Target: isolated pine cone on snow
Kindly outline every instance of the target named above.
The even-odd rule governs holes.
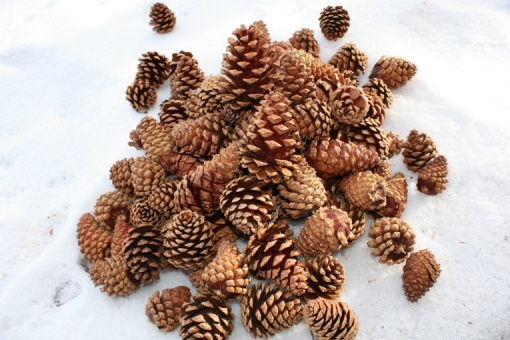
[[[427,249],[424,249],[417,252],[413,252],[407,260],[403,268],[403,273],[402,278],[404,291],[409,301],[415,302],[423,296],[434,284],[441,273],[440,264],[435,260],[435,256]]]
[[[350,18],[348,12],[341,6],[326,6],[321,13],[319,18],[319,22],[321,30],[325,37],[329,40],[336,40],[342,37],[347,31],[350,25]]]
[[[370,79],[374,78],[378,78],[385,82],[386,85],[391,88],[399,88],[404,86],[409,81],[410,81],[417,71],[416,65],[402,58],[382,56],[374,66],[369,77]]]
[[[109,249],[112,238],[109,231],[99,224],[91,213],[84,213],[81,217],[77,225],[78,240],[78,244],[81,252],[90,263],[94,263],[105,258],[109,253]]]
[[[153,27],[153,31],[161,34],[171,32],[175,26],[176,22],[176,18],[174,12],[170,10],[167,6],[162,3],[155,3],[152,7],[149,15],[151,19],[149,25]]]
[[[170,60],[164,55],[154,51],[150,51],[143,54],[141,58],[139,58],[138,71],[136,75],[136,80],[145,80],[149,81],[151,85],[157,89],[169,78],[170,64]]]
[[[350,42],[341,46],[330,59],[328,62],[334,66],[342,72],[351,71],[356,78],[360,73],[364,73],[366,68],[368,64],[368,56],[364,53],[360,51],[354,43]]]
[[[415,234],[410,225],[405,221],[395,218],[385,218],[387,217],[378,219],[371,225],[369,233],[370,239],[366,244],[371,248],[375,248],[370,255],[379,257],[379,262],[385,263],[389,265],[396,264],[403,262],[414,249],[415,239]]]
[[[180,324],[179,319],[182,309],[183,303],[190,302],[191,294],[190,289],[185,286],[179,286],[169,289],[163,289],[160,294],[159,290],[153,293],[148,299],[145,309],[145,313],[148,317],[150,321],[154,323],[162,332],[169,332],[177,328]]]
[[[335,339],[354,340],[358,332],[359,326],[357,317],[354,313],[344,302],[322,298],[318,298],[308,301],[304,308],[304,320],[314,334],[317,340],[328,340]]]
[[[320,47],[317,41],[314,36],[314,31],[310,29],[306,28],[302,28],[301,30],[296,31],[293,35],[289,40],[290,45],[295,48],[303,50],[311,54],[318,59],[319,55]]]
[[[345,281],[345,270],[343,264],[336,258],[330,255],[321,254],[313,258],[307,258],[305,262],[310,275],[308,281],[308,290],[304,297],[309,300],[321,297],[333,300],[337,299],[341,295]]]
[[[417,182],[417,187],[419,191],[425,194],[430,195],[435,195],[440,193],[446,189],[446,184],[448,181],[447,176],[448,172],[447,165],[447,160],[443,155],[439,155],[430,163],[420,169]]]
[[[433,161],[437,156],[437,150],[436,145],[430,137],[424,133],[420,133],[414,129],[410,131],[410,132],[403,146],[402,154],[404,158],[404,162],[409,170],[417,172],[425,166]]]
[[[126,92],[126,98],[130,103],[133,109],[141,113],[145,113],[156,103],[157,97],[157,93],[155,88],[149,81],[144,79],[135,80],[132,85],[128,86]]]

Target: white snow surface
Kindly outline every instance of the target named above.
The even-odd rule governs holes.
[[[144,315],[147,298],[157,290],[190,284],[184,272],[163,272],[160,280],[124,298],[112,298],[93,285],[77,243],[76,224],[83,213],[93,211],[97,197],[114,189],[109,178],[109,168],[119,159],[144,155],[128,145],[129,135],[143,116],[133,110],[125,99],[125,88],[133,82],[139,57],[148,50],[168,55],[181,51],[191,51],[206,75],[219,74],[228,39],[236,28],[263,19],[273,40],[286,40],[300,28],[312,28],[321,47],[320,56],[326,62],[343,43],[352,42],[370,57],[367,72],[361,76],[361,85],[367,80],[371,68],[382,55],[402,57],[418,65],[418,74],[404,87],[394,91],[395,100],[382,127],[405,139],[412,128],[430,135],[450,165],[448,189],[437,196],[426,196],[416,190],[417,175],[405,169],[401,155],[392,158],[393,172],[402,171],[408,177],[409,199],[403,219],[410,223],[417,234],[415,250],[430,249],[443,269],[435,286],[416,303],[408,303],[402,289],[402,265],[387,266],[370,255],[367,232],[352,247],[334,254],[345,264],[347,280],[341,300],[346,302],[359,318],[358,339],[510,339],[510,174],[509,102],[510,86],[510,3],[506,0],[438,0],[252,1],[172,1],[164,2],[177,16],[177,25],[170,34],[156,34],[149,25],[149,10],[154,2],[143,0],[112,1],[108,0],[1,0],[0,11],[0,339],[180,339],[178,332],[162,333]],[[341,5],[350,13],[351,25],[345,37],[328,42],[320,31],[318,18],[323,7]],[[312,339],[304,322],[274,336],[275,339]],[[232,302],[236,325],[230,339],[252,339],[241,324],[239,302]],[[147,113],[157,119],[160,102],[171,97],[168,81],[158,91],[158,103]],[[292,224],[299,233],[300,223]]]

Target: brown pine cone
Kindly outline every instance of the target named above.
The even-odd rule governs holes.
[[[193,54],[190,52],[181,51],[178,53],[173,53],[171,62],[170,63],[170,74],[169,72],[170,86],[173,99],[186,100],[190,98],[190,92],[191,92],[199,88],[205,77],[203,72],[198,65],[198,61],[193,58]]]
[[[382,101],[386,108],[389,108],[393,103],[394,98],[392,92],[384,82],[384,81],[378,78],[370,78],[367,83],[362,86],[365,93],[370,93],[378,95]]]
[[[348,29],[350,25],[350,18],[348,12],[341,6],[328,6],[323,9],[320,15],[319,20],[321,30],[325,37],[329,40],[336,40],[344,36]]]
[[[391,150],[395,136],[389,132],[382,129],[375,124],[371,124],[369,120],[366,120],[358,124],[349,125],[346,134],[345,141],[362,146],[366,148],[377,152],[380,158],[388,158],[392,156]]]
[[[168,79],[169,75],[170,66],[170,62],[168,58],[164,55],[157,52],[152,52],[143,53],[141,58],[139,58],[138,71],[136,75],[136,80],[144,80],[149,81],[152,86],[157,89]]]
[[[433,161],[437,156],[437,150],[436,145],[432,139],[424,133],[419,133],[416,129],[412,129],[409,134],[406,141],[403,146],[402,154],[404,158],[404,162],[409,170],[417,172],[425,166],[433,162]]]
[[[163,254],[166,260],[172,265],[178,268],[195,270],[204,267],[211,259],[214,255],[212,251],[214,245],[212,228],[210,223],[206,221],[204,216],[192,211],[187,210],[175,215],[163,225],[161,232],[163,240]]]
[[[109,255],[109,250],[112,239],[110,232],[99,224],[91,213],[84,213],[81,217],[77,225],[78,240],[78,244],[81,252],[88,261],[93,264]]]
[[[224,240],[236,243],[237,235],[234,231],[235,227],[228,221],[222,216],[224,215],[220,213],[215,215],[208,220],[212,225],[214,236],[215,250],[220,243],[220,242]]]
[[[182,100],[174,99],[170,99],[168,100],[164,100],[160,105],[160,111],[158,114],[159,120],[160,118],[160,123],[168,134],[171,132],[175,125],[184,120],[188,119],[189,115],[187,111],[186,105],[186,101]]]
[[[177,328],[180,324],[179,319],[184,303],[190,302],[191,297],[191,293],[189,288],[185,286],[179,286],[169,289],[163,289],[160,294],[159,290],[153,293],[148,299],[145,309],[145,313],[148,317],[149,321],[153,322],[162,332],[169,332]]]
[[[116,220],[119,215],[124,215],[129,216],[129,210],[132,203],[132,196],[128,195],[121,191],[116,190],[114,191],[108,192],[100,196],[96,201],[94,214],[98,223],[99,223],[104,227],[110,230],[114,227]]]
[[[131,206],[130,211],[130,222],[133,227],[140,227],[146,225],[151,225],[159,229],[159,225],[162,219],[162,215],[149,204],[147,197],[136,200]]]
[[[137,290],[139,286],[138,282],[131,280],[128,275],[128,268],[123,256],[116,255],[118,256],[108,257],[93,264],[93,265],[90,269],[89,274],[95,286],[102,285],[101,290],[102,292],[106,292],[111,296],[126,296]]]
[[[315,59],[303,50],[291,49],[281,57],[279,71],[281,80],[275,85],[277,85],[276,89],[289,99],[291,106],[294,106],[302,103],[309,98],[314,98],[315,94],[315,87],[316,87],[313,76],[310,59]]]
[[[355,206],[363,210],[375,210],[384,207],[386,204],[386,181],[380,176],[369,171],[362,171],[342,178],[338,183],[338,190],[343,193],[346,199]]]
[[[329,104],[332,110],[332,117],[338,122],[344,124],[356,124],[361,122],[367,114],[369,109],[369,102],[365,94],[360,87],[350,85],[348,86],[341,86],[336,90],[329,93]]]
[[[391,166],[390,162],[388,160],[384,160],[380,159],[378,163],[372,168],[370,170],[374,173],[378,174],[386,180],[390,178],[392,173]]]
[[[357,87],[357,81],[350,78],[350,74],[341,72],[334,66],[319,59],[315,58],[311,58],[310,66],[316,85],[316,94],[319,99],[328,102],[330,98],[330,94],[336,92],[340,87],[347,86],[352,86]]]
[[[407,189],[407,182],[405,177],[403,173],[399,172],[393,176],[386,181],[386,205],[381,208],[376,210],[376,213],[385,217],[392,217],[401,218],[405,209],[407,201],[408,190]]]
[[[144,196],[149,196],[159,185],[165,178],[165,172],[162,166],[157,162],[151,158],[147,157],[136,157],[131,168],[132,172],[131,176],[134,189],[134,194],[139,197]]]
[[[307,258],[305,262],[310,276],[308,280],[308,290],[304,297],[308,300],[314,299],[321,297],[328,299],[335,300],[342,294],[345,281],[345,270],[343,264],[336,258],[330,255],[319,254],[316,258]]]
[[[404,86],[416,74],[417,70],[416,65],[404,59],[396,57],[390,57],[382,56],[374,66],[369,77],[370,79],[375,78],[381,79],[389,88],[399,88]]]
[[[152,225],[142,225],[138,227],[130,227],[128,231],[128,237],[123,244],[123,248],[124,258],[128,266],[129,274],[133,281],[149,284],[159,279],[159,271],[162,255],[161,256],[162,240],[160,230]]]
[[[188,277],[193,286],[196,288],[199,293],[203,293],[207,292],[207,287],[206,283],[202,280],[202,274],[204,270],[204,269],[205,268],[199,269],[189,272]]]
[[[293,36],[289,40],[290,45],[296,49],[303,50],[317,58],[319,57],[320,46],[314,36],[314,31],[310,29],[306,28],[301,28],[303,29],[297,31],[293,33]]]
[[[179,334],[183,340],[206,339],[227,339],[234,329],[233,319],[234,315],[231,311],[231,306],[222,298],[212,293],[199,294],[193,295],[193,301],[184,304],[180,316],[180,322],[181,326]]]
[[[297,126],[298,132],[301,138],[311,140],[315,138],[323,138],[329,135],[336,123],[332,116],[331,109],[328,104],[315,98],[308,98],[302,103],[295,106],[292,112]]]
[[[276,208],[273,201],[273,197],[272,192],[264,189],[265,183],[258,180],[254,175],[249,176],[243,176],[230,181],[226,186],[220,197],[220,208],[224,215],[235,227],[240,232],[247,235],[254,233],[260,224],[265,225],[274,218]]]
[[[331,58],[328,62],[334,66],[342,72],[351,71],[356,78],[360,73],[364,73],[366,68],[368,64],[368,56],[364,53],[360,51],[354,43],[350,42],[341,46]]]
[[[126,92],[126,100],[128,100],[133,109],[134,109],[140,113],[147,113],[150,108],[156,103],[157,99],[157,93],[155,87],[147,80],[140,79],[142,80],[135,80],[132,85],[128,86]]]
[[[294,298],[290,292],[284,291],[276,284],[273,288],[267,281],[264,285],[260,282],[249,287],[247,293],[241,298],[241,316],[243,324],[248,332],[254,337],[261,337],[267,339],[269,335],[273,336],[277,332],[299,323],[302,319],[302,314],[303,308],[300,303],[299,299]]]
[[[308,301],[304,309],[304,319],[317,340],[328,340],[335,339],[354,340],[358,332],[359,326],[357,317],[354,313],[344,302],[322,298],[318,298],[313,300]]]
[[[175,213],[174,196],[179,181],[176,177],[172,179],[167,179],[160,182],[158,186],[154,189],[148,197],[147,202],[150,207],[156,211],[165,218],[169,218]]]
[[[417,252],[413,252],[406,261],[403,270],[402,281],[403,279],[403,288],[408,300],[412,302],[415,302],[423,296],[434,284],[441,273],[440,264],[435,260],[435,256],[427,249],[424,249]]]
[[[367,124],[377,126],[381,126],[384,121],[386,117],[386,111],[385,106],[381,98],[377,95],[373,93],[364,91],[367,99],[369,108],[363,120]]]
[[[125,241],[129,238],[129,229],[131,226],[126,222],[126,218],[124,216],[120,216],[117,220],[113,230],[111,245],[111,257],[118,256],[124,256],[123,249],[123,245]]]
[[[166,130],[164,126],[151,116],[145,116],[140,121],[135,130],[137,136],[142,147],[148,156],[158,156],[167,154],[175,149],[175,144]]]
[[[196,156],[192,154],[176,152],[171,152],[165,155],[159,156],[158,161],[162,165],[164,169],[166,174],[171,175],[173,174],[177,176],[178,179],[181,179],[193,171],[204,163],[204,159],[200,156]]]
[[[365,212],[361,209],[358,208],[351,204],[346,200],[341,200],[340,205],[337,207],[341,210],[346,212],[351,220],[351,233],[348,239],[348,244],[344,248],[352,246],[353,243],[364,234],[366,226],[366,219]]]
[[[440,193],[446,189],[446,185],[448,181],[447,176],[448,172],[447,165],[447,160],[443,155],[439,155],[430,163],[420,169],[418,177],[417,186],[418,190],[423,193],[429,195],[435,195]]]
[[[253,26],[254,26],[265,36],[269,43],[270,41],[270,35],[266,25],[263,20],[259,20],[254,22],[253,21]]]
[[[316,256],[320,254],[324,254],[328,255],[340,249],[348,244],[348,240],[351,232],[351,221],[348,216],[347,213],[335,207],[322,207],[316,211],[306,220],[304,225],[301,230],[297,240],[297,244],[300,250],[307,256]]]
[[[151,10],[149,15],[151,19],[149,25],[153,27],[153,31],[162,34],[172,31],[176,24],[176,18],[174,12],[170,10],[167,6],[162,3],[156,3],[152,5]]]
[[[405,260],[414,249],[415,239],[415,234],[410,225],[406,222],[397,218],[391,218],[385,217],[377,220],[371,225],[369,233],[370,239],[367,243],[368,246],[374,249],[371,254],[375,256],[379,257],[379,262],[385,263],[389,265],[401,263]]]
[[[224,106],[222,99],[225,91],[221,81],[222,77],[221,75],[211,75],[206,77],[199,87],[191,96],[190,100],[186,102],[186,107],[189,112],[189,116],[196,119],[201,116],[211,113],[221,111]]]
[[[134,158],[125,158],[118,161],[110,168],[110,174],[109,178],[111,179],[113,184],[118,190],[126,193],[127,194],[132,194],[134,190],[131,179],[131,168],[130,168],[134,161]]]

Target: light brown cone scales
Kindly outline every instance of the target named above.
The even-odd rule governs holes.
[[[366,148],[377,152],[380,158],[387,158],[391,157],[391,148],[395,136],[389,132],[370,122],[370,119],[357,124],[348,125],[345,141],[362,146]]]
[[[369,77],[370,78],[378,78],[385,82],[386,85],[391,88],[398,88],[402,87],[413,78],[417,71],[416,65],[402,58],[396,57],[390,57],[382,56],[374,66]]]
[[[292,106],[299,105],[309,98],[313,98],[315,94],[315,84],[311,66],[310,58],[312,58],[308,53],[302,50],[292,49],[282,56],[279,72],[282,79],[277,85],[278,90],[287,98],[288,98]]]
[[[148,299],[145,309],[145,313],[149,320],[155,324],[162,332],[169,332],[177,328],[180,324],[179,319],[184,303],[189,302],[191,298],[191,293],[189,288],[185,286],[179,286],[169,289],[163,289],[160,294],[159,290],[153,293]]]
[[[333,118],[340,123],[347,124],[355,124],[361,122],[368,112],[369,108],[369,102],[364,92],[358,87],[350,85],[342,86],[329,94],[329,103],[332,110]]]
[[[366,115],[363,120],[364,120],[365,124],[370,125],[374,125],[380,127],[386,118],[386,111],[385,106],[381,98],[376,94],[368,92],[364,92],[366,96],[368,103],[369,108]]]
[[[123,245],[124,258],[128,267],[130,277],[135,281],[148,284],[159,279],[159,270],[161,259],[161,252],[162,242],[160,230],[152,225],[142,225],[137,227],[130,227],[128,231],[128,236]]]
[[[115,190],[101,195],[96,201],[94,212],[95,217],[97,221],[103,226],[112,230],[116,222],[117,216],[122,215],[129,216],[129,210],[132,203],[132,196],[118,190]]]
[[[430,163],[422,168],[419,172],[418,178],[417,185],[418,190],[423,193],[429,195],[435,195],[440,193],[446,189],[446,185],[448,181],[447,177],[448,173],[447,162],[446,158],[442,155],[439,155]]]
[[[407,186],[407,182],[405,177],[403,173],[399,172],[393,176],[386,181],[386,205],[381,208],[376,210],[377,216],[381,215],[387,217],[392,217],[401,218],[406,206],[408,193]]]
[[[190,92],[199,88],[205,77],[203,72],[198,65],[198,61],[194,58],[192,52],[181,51],[178,53],[173,53],[170,63],[170,69],[169,74],[170,86],[172,94],[172,98],[182,100],[187,100],[190,96]]]
[[[405,260],[414,249],[415,239],[415,234],[410,225],[405,221],[395,218],[385,218],[387,217],[376,220],[371,226],[369,233],[370,239],[367,243],[368,246],[374,249],[371,254],[376,257],[379,257],[379,262],[385,263],[389,265],[401,263]]]
[[[186,106],[186,101],[182,100],[174,99],[170,99],[168,100],[164,100],[160,105],[160,111],[158,115],[161,124],[166,132],[170,133],[176,124],[189,118]]]
[[[334,66],[342,72],[351,71],[356,78],[360,73],[364,73],[366,68],[368,64],[368,56],[364,53],[360,51],[354,43],[350,42],[341,46],[330,59],[328,62]]]
[[[435,256],[427,249],[424,249],[417,252],[412,253],[404,265],[402,278],[403,282],[403,288],[408,300],[412,302],[417,302],[434,284],[441,273],[440,264],[435,260]]]
[[[358,332],[359,326],[357,317],[354,313],[344,302],[322,298],[318,298],[313,300],[308,301],[304,308],[304,320],[314,334],[317,340],[330,340],[335,339],[354,340]]]
[[[151,19],[149,23],[150,26],[153,26],[152,30],[158,33],[163,34],[172,31],[176,24],[176,18],[174,12],[170,10],[167,6],[162,3],[155,3],[152,7],[149,15]]]
[[[340,204],[338,208],[346,212],[351,220],[351,233],[348,239],[348,244],[344,247],[349,247],[359,238],[364,234],[366,227],[366,218],[364,210],[361,209],[351,204],[346,200],[341,200]]]
[[[200,86],[187,102],[186,106],[190,113],[190,117],[198,118],[209,113],[220,112],[223,108],[224,104],[222,100],[225,90],[221,82],[221,75],[211,75],[206,77]]]
[[[129,238],[129,233],[130,225],[127,223],[125,218],[119,217],[116,222],[113,232],[111,246],[111,256],[113,257],[118,255],[123,257],[124,255],[123,245],[125,241]]]
[[[126,99],[130,103],[131,107],[140,113],[147,113],[150,108],[156,103],[157,97],[157,93],[155,87],[147,80],[135,80],[131,85],[127,87],[126,92]]]
[[[290,45],[296,49],[303,50],[317,58],[319,57],[320,47],[317,41],[314,36],[314,31],[308,28],[303,28],[293,33],[293,36],[289,40]]]
[[[345,270],[343,264],[336,258],[330,255],[321,254],[314,258],[306,258],[306,264],[309,274],[308,285],[309,287],[305,297],[308,300],[314,299],[320,297],[333,300],[338,299],[342,292],[345,281]]]
[[[350,18],[348,12],[341,6],[326,6],[320,14],[319,21],[320,26],[321,30],[325,37],[329,40],[336,40],[344,36],[348,29],[350,25]]]
[[[134,189],[134,194],[140,197],[145,196],[149,196],[158,186],[165,178],[165,172],[162,166],[157,162],[153,159],[148,157],[137,157],[134,161],[131,167],[132,172],[131,176]]]
[[[158,228],[163,216],[149,204],[147,198],[142,198],[137,200],[131,205],[130,212],[130,223],[133,227],[137,227],[147,225],[151,225]]]
[[[159,184],[151,193],[147,198],[147,202],[150,207],[156,211],[165,218],[169,218],[175,213],[174,196],[179,180],[175,178],[171,179],[167,179],[159,183]]]
[[[154,51],[150,51],[143,54],[141,58],[139,58],[138,71],[136,75],[136,80],[142,80],[149,81],[151,85],[157,89],[167,80],[169,76],[170,62],[168,58],[164,55]]]
[[[175,149],[175,144],[162,124],[161,124],[155,119],[149,116],[145,116],[140,121],[135,130],[135,132],[140,142],[142,148],[143,148],[147,155],[154,156],[164,155]]]
[[[110,168],[110,178],[113,184],[118,190],[126,193],[127,194],[132,194],[134,189],[133,188],[131,177],[131,170],[130,168],[134,161],[134,158],[125,158],[118,161]]]
[[[128,277],[128,268],[126,263],[122,256],[115,256],[111,257],[108,257],[95,263],[90,269],[89,274],[95,286],[101,285],[101,291],[108,293],[108,295],[117,297],[122,296],[126,296],[134,292],[139,288],[139,284]]]
[[[384,207],[386,204],[386,181],[380,176],[369,171],[363,171],[343,177],[338,183],[338,188],[349,202],[355,206],[363,210],[375,210]]]
[[[188,277],[192,285],[196,288],[199,293],[203,293],[207,292],[207,287],[206,283],[202,280],[202,274],[204,270],[204,268],[200,269],[198,269],[193,271],[188,274]]]
[[[391,91],[385,83],[381,79],[377,78],[371,78],[362,86],[364,93],[371,93],[379,96],[386,108],[389,108],[393,103],[394,98]]]
[[[330,132],[337,123],[333,120],[331,110],[328,104],[315,98],[307,98],[305,101],[294,107],[293,114],[294,112],[294,117],[300,137],[311,140],[317,138],[323,138],[329,136]]]
[[[112,238],[109,231],[107,230],[99,224],[91,213],[84,213],[81,217],[77,225],[78,240],[78,244],[81,252],[90,263],[94,263],[105,258],[108,254]]]
[[[421,133],[414,129],[410,131],[410,132],[403,146],[402,154],[404,158],[404,162],[409,170],[417,172],[422,168],[433,161],[437,156],[437,149],[435,143],[429,136],[424,133]]]
[[[166,174],[171,175],[176,175],[178,179],[181,179],[193,171],[204,163],[204,159],[200,156],[196,156],[192,154],[176,152],[171,152],[169,153],[158,157],[158,162],[162,165],[164,169]]]

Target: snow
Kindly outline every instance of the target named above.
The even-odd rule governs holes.
[[[352,248],[336,253],[346,267],[347,279],[342,298],[358,316],[360,327],[357,339],[510,339],[510,233],[509,229],[510,175],[510,139],[508,131],[510,104],[506,97],[510,91],[510,4],[503,0],[441,0],[291,1],[174,1],[165,3],[176,13],[177,24],[173,32],[158,36],[148,24],[151,1],[64,0],[5,0],[0,3],[0,259],[0,339],[141,339],[179,339],[178,331],[163,334],[143,315],[147,298],[156,290],[189,284],[183,272],[163,272],[160,280],[124,298],[112,298],[92,285],[77,244],[76,224],[83,213],[92,211],[97,197],[113,188],[108,176],[111,165],[120,159],[144,154],[127,145],[130,132],[143,116],[132,110],[123,93],[135,76],[138,57],[150,50],[168,55],[183,50],[192,52],[206,75],[219,73],[228,38],[237,27],[264,19],[273,40],[285,40],[302,27],[312,28],[321,47],[320,57],[327,61],[342,44],[351,41],[369,56],[369,70],[382,54],[403,57],[419,66],[417,75],[404,87],[394,91],[395,99],[383,127],[405,138],[412,128],[430,135],[450,164],[448,190],[432,198],[416,191],[416,176],[404,167],[401,155],[392,159],[393,171],[402,171],[408,177],[409,199],[403,218],[412,225],[417,235],[416,250],[430,248],[443,270],[434,287],[416,303],[407,302],[401,286],[402,265],[386,266],[370,256],[366,233]],[[318,17],[324,6],[340,4],[350,12],[351,26],[343,39],[328,42],[319,30]],[[274,339],[312,339],[304,322],[276,335]],[[234,302],[235,330],[230,339],[250,339],[239,318],[239,303]],[[170,96],[168,82],[158,90],[158,103],[148,113],[156,119],[160,102]],[[369,71],[361,79],[362,84],[367,80]]]

